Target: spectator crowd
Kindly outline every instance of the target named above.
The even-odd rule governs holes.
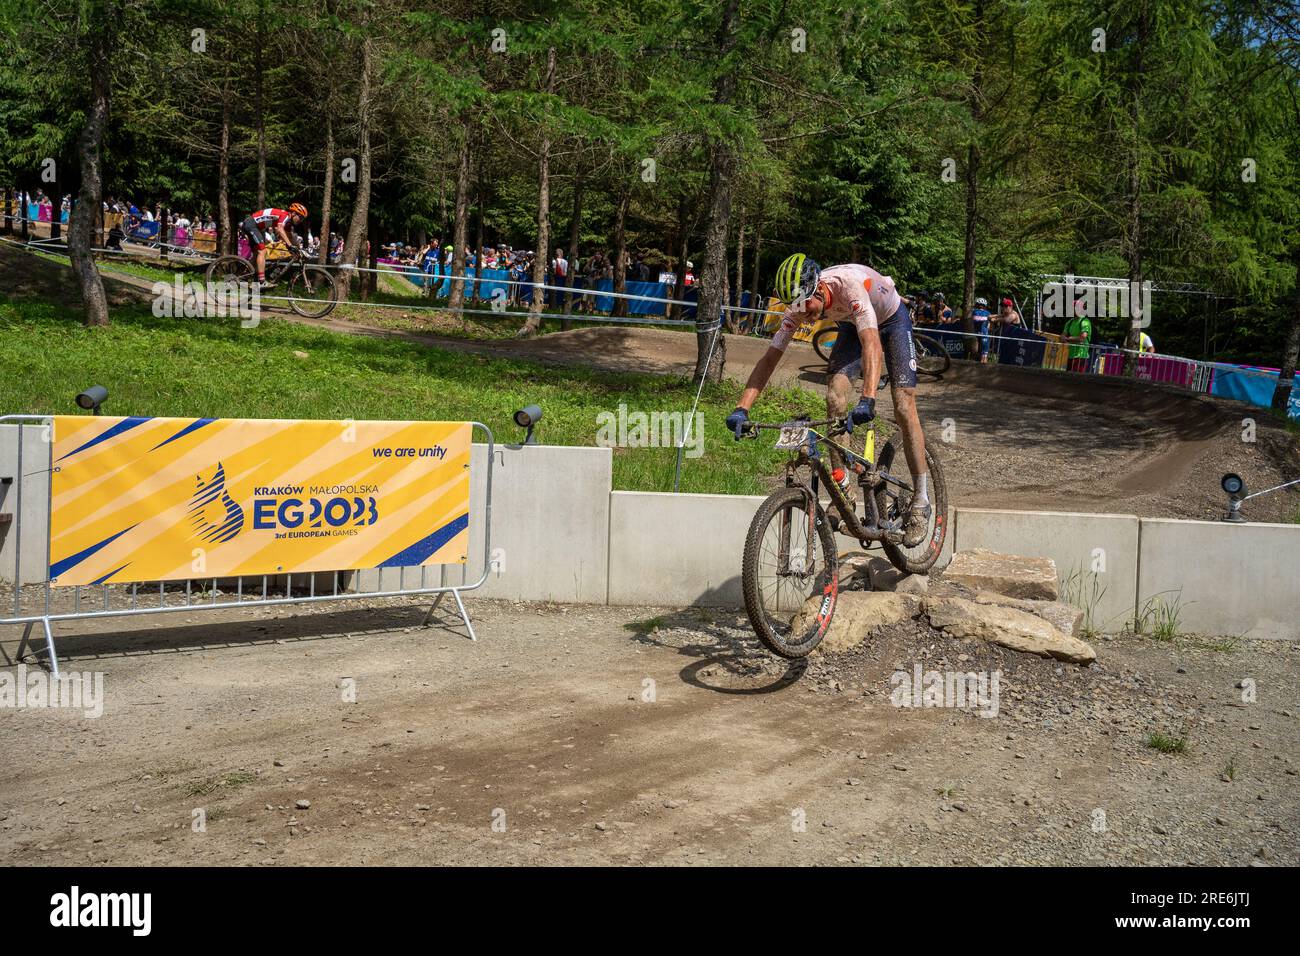
[[[520,304],[521,292],[531,283],[538,252],[528,249],[517,249],[506,243],[467,249],[465,256],[465,270],[477,273],[481,270],[495,270],[508,272],[507,306]],[[612,286],[615,270],[612,253],[601,248],[569,261],[563,249],[557,248],[545,264],[545,286],[595,289],[603,280],[609,280]],[[456,253],[453,243],[432,239],[419,246],[393,242],[381,248],[384,263],[418,270],[429,276],[450,276]],[[643,255],[637,254],[629,259],[625,274],[626,282],[649,282],[657,280],[659,275]],[[574,294],[573,312],[592,314],[596,311],[594,296]],[[570,293],[550,289],[543,294],[547,303],[560,301]],[[685,283],[688,288],[694,284],[693,263],[688,262]],[[443,284],[430,281],[425,284],[431,294]],[[467,286],[466,297],[472,299],[476,296],[473,284]]]

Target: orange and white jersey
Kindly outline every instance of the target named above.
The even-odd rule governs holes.
[[[880,323],[892,316],[902,302],[892,279],[867,266],[858,264],[843,264],[825,268],[820,274],[820,281],[826,287],[826,303],[821,317],[839,322],[852,323],[858,330],[878,328]],[[809,319],[802,303],[794,303],[785,310],[781,326],[772,339],[772,346],[784,352],[795,332]]]

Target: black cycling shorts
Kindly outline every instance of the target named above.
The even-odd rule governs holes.
[[[250,215],[242,222],[240,227],[243,232],[247,234],[254,251],[261,249],[271,242],[261,229],[256,221]]]
[[[912,335],[913,327],[909,311],[905,303],[900,303],[898,309],[878,327],[886,368],[894,387],[913,388],[917,385],[915,344]],[[842,373],[854,379],[862,373],[862,345],[856,326],[850,322],[839,322],[837,326],[837,334],[828,365],[828,374]]]

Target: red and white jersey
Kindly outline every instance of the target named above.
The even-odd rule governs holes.
[[[260,226],[274,223],[278,223],[286,226],[291,215],[289,211],[276,208],[266,208],[261,210],[253,212],[250,217]]]
[[[867,266],[858,264],[844,264],[825,268],[820,274],[820,282],[825,285],[827,294],[822,317],[839,322],[852,322],[858,330],[878,328],[880,323],[892,316],[902,302],[891,277],[885,276]],[[809,319],[803,306],[793,304],[785,311],[782,323],[772,341],[772,346],[784,352],[795,332]]]

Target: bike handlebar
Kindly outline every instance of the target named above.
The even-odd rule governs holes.
[[[794,420],[778,423],[745,422],[742,428],[742,433],[756,438],[758,431],[766,429],[777,429],[796,424],[811,428],[816,428],[826,426],[831,426],[831,434],[837,434],[848,431],[846,418],[812,421]]]

